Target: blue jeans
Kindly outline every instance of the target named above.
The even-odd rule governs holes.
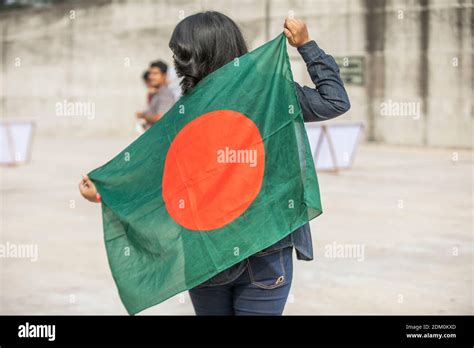
[[[189,291],[193,306],[197,315],[281,315],[285,306],[291,285],[293,273],[292,246],[268,252],[263,251],[253,255],[240,264],[235,266],[234,276],[230,279],[220,279],[215,276],[213,283],[206,282],[194,288]],[[231,274],[225,271],[225,275]]]

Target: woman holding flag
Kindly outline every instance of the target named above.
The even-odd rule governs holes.
[[[308,222],[275,244],[239,262],[189,291],[196,315],[281,315],[284,309],[291,285],[293,272],[292,253],[294,247],[298,260],[313,260],[313,253],[310,228]],[[183,95],[187,94],[205,77],[226,64],[247,53],[247,47],[240,29],[230,18],[218,12],[210,11],[195,14],[182,20],[176,27],[168,44],[172,50],[177,74],[182,77],[181,86]],[[339,69],[333,58],[325,53],[310,37],[305,23],[297,19],[287,18],[284,23],[283,30],[289,44],[296,48],[305,62],[311,79],[316,87],[301,86],[295,82],[296,91],[305,122],[325,121],[343,114],[350,109],[349,100],[339,73]],[[100,202],[100,197],[94,183],[85,175],[79,184],[80,193],[89,201]]]

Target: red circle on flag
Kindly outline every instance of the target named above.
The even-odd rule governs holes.
[[[253,121],[241,113],[230,110],[217,110],[202,115],[185,125],[177,134],[170,146],[165,162],[162,185],[162,194],[168,213],[180,225],[191,230],[205,231],[220,228],[238,218],[252,203],[260,191],[264,175],[265,159],[264,144],[258,128]]]

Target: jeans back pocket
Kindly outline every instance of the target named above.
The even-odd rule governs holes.
[[[261,252],[253,255],[248,258],[248,267],[251,283],[258,287],[266,289],[272,289],[277,288],[291,282],[293,269],[292,258],[292,247],[286,247],[286,248],[275,250],[265,253]]]

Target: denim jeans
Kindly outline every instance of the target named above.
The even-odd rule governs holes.
[[[292,246],[267,252],[263,251],[251,256],[238,265],[230,272],[225,272],[226,278],[219,279],[214,276],[211,283],[206,282],[190,290],[191,300],[197,315],[281,315],[285,306],[291,285],[293,273]]]

